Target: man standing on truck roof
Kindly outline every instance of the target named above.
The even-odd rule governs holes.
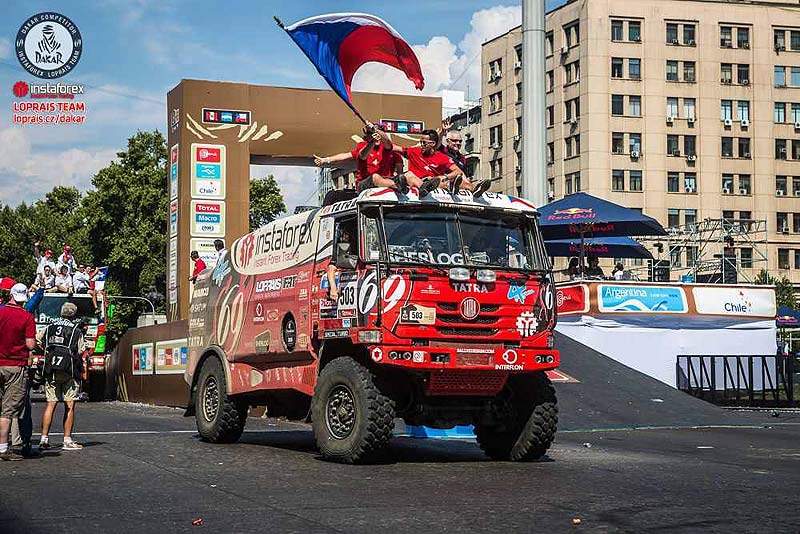
[[[39,450],[50,449],[48,434],[57,403],[63,401],[65,405],[64,424],[64,437],[62,449],[66,451],[83,449],[82,445],[75,442],[71,436],[74,420],[75,402],[78,398],[80,386],[78,381],[82,375],[82,361],[81,356],[85,349],[85,343],[82,330],[77,322],[73,322],[77,311],[77,305],[66,301],[61,307],[61,317],[52,321],[39,336],[43,346],[45,357],[45,365],[44,369],[47,404],[43,415],[41,436]]]
[[[314,156],[315,165],[319,166],[356,160],[357,165],[356,188],[358,192],[374,187],[392,187],[402,188],[404,184],[394,177],[402,174],[402,158],[392,150],[392,144],[380,125],[369,125],[364,129],[365,140],[358,143],[354,150],[326,157]]]
[[[53,251],[49,249],[46,249],[43,254],[40,251],[40,242],[36,241],[34,244],[34,257],[37,262],[37,268],[36,273],[38,274],[44,271],[44,266],[50,266],[52,272],[55,272],[56,268],[55,262],[53,260]]]
[[[16,284],[10,290],[11,298],[7,305],[0,308],[0,459],[8,461],[22,460],[22,456],[9,449],[9,437],[11,421],[21,415],[24,405],[27,376],[27,366],[29,362],[30,352],[35,346],[36,326],[32,315],[22,307],[28,298],[25,284]]]
[[[76,261],[74,256],[72,252],[71,246],[65,245],[63,249],[63,253],[58,257],[58,267],[57,271],[60,272],[62,266],[67,266],[69,274],[71,275],[75,272],[76,266]]]

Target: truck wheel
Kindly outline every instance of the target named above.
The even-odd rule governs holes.
[[[247,414],[247,405],[233,400],[227,396],[226,377],[220,361],[214,357],[210,357],[203,364],[199,376],[195,396],[195,414],[198,431],[203,440],[212,443],[232,443],[237,441],[243,432]]]
[[[331,361],[320,374],[312,401],[312,425],[316,441],[323,456],[329,460],[345,463],[359,463],[371,461],[386,447],[392,435],[394,424],[394,402],[382,392],[376,384],[373,374],[365,367],[349,357],[341,357]]]
[[[490,424],[475,424],[475,431],[478,444],[490,458],[498,460],[529,461],[538,459],[544,455],[554,441],[558,419],[558,412],[555,391],[549,379],[543,371],[530,375],[514,375],[510,377],[504,392],[509,395],[508,412],[503,420]]]

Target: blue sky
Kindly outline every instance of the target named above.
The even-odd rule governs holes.
[[[469,91],[477,97],[480,43],[519,23],[520,1],[434,0],[423,2],[317,2],[237,1],[225,3],[202,1],[110,0],[51,2],[33,1],[7,4],[0,22],[0,88],[0,136],[0,202],[7,204],[36,200],[56,185],[74,185],[84,190],[89,187],[92,174],[107,164],[137,129],[165,131],[165,93],[183,77],[298,87],[325,87],[313,68],[271,19],[276,14],[287,24],[306,17],[327,12],[369,12],[388,20],[415,48],[423,64],[429,93],[449,88]],[[35,81],[17,63],[12,46],[19,26],[32,14],[52,9],[71,18],[80,29],[85,47],[77,68],[59,81],[86,84],[87,123],[82,125],[26,126],[12,125],[13,84],[18,80]],[[252,168],[253,177],[273,172],[284,187],[289,207],[307,200],[315,185],[310,168]],[[356,77],[354,89],[392,92],[394,85],[384,66],[366,65]],[[550,9],[564,0],[548,0]]]

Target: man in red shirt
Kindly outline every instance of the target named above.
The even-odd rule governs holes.
[[[190,257],[194,262],[194,268],[192,274],[188,279],[193,283],[196,281],[197,277],[201,272],[207,268],[205,262],[199,257],[199,253],[195,250],[190,253]]]
[[[335,163],[355,160],[357,165],[356,186],[358,192],[374,187],[398,187],[398,183],[392,177],[402,173],[402,159],[398,153],[392,151],[392,143],[385,134],[380,130],[380,126],[374,125],[365,128],[366,140],[358,143],[354,150],[327,157],[314,156],[315,165],[320,166]]]
[[[461,188],[472,190],[473,186],[450,157],[438,150],[439,136],[435,130],[423,130],[419,145],[406,148],[394,145],[393,150],[403,155],[409,162],[409,170],[404,175],[409,185],[418,187],[420,197],[424,197],[431,191],[439,187],[443,178],[449,181],[450,192],[455,193]]]
[[[27,375],[27,367],[31,350],[35,347],[36,328],[33,316],[22,307],[27,300],[27,287],[23,284],[16,284],[10,289],[11,298],[6,306],[0,308],[0,460],[21,460],[22,456],[10,450],[8,442],[11,421],[21,415],[24,404]]]

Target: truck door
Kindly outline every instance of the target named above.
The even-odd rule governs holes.
[[[333,219],[329,218],[323,219],[320,229],[319,249],[317,254],[316,273],[319,278],[319,291],[314,300],[314,317],[319,319],[320,330],[346,329],[356,325],[357,315],[356,311],[358,272],[358,233],[357,218],[355,214],[351,213]],[[331,299],[332,294],[337,298]]]

